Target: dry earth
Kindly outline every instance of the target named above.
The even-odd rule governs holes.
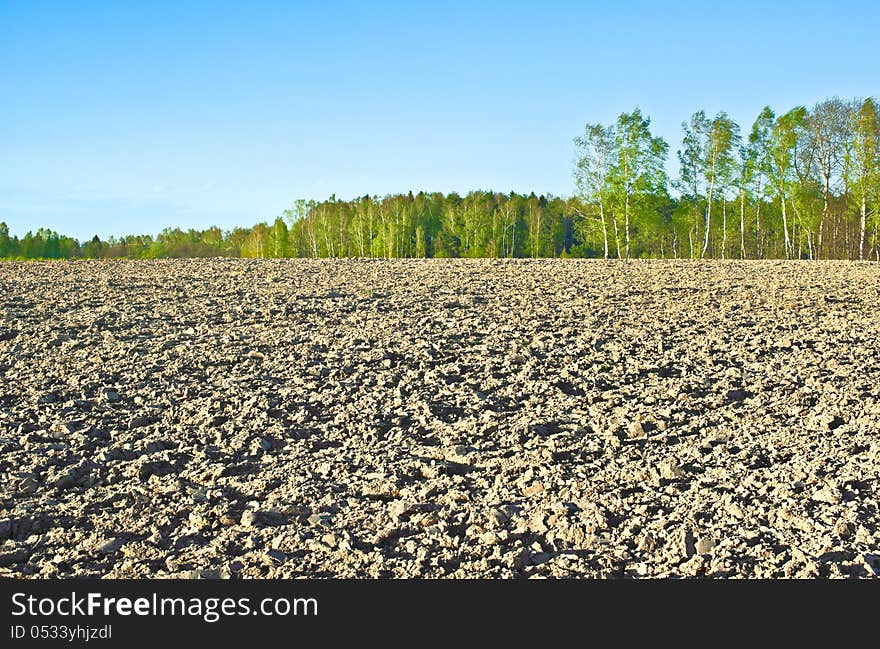
[[[878,352],[880,265],[850,263],[521,261],[187,260],[144,262],[0,263],[0,573],[8,576],[479,577],[561,576],[868,577],[879,575],[880,359]]]

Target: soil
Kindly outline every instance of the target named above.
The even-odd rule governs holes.
[[[0,575],[16,577],[875,577],[880,575],[879,486],[880,471],[880,300],[880,264],[840,262],[746,262],[521,260],[213,260],[0,263]]]

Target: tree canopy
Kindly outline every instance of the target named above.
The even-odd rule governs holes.
[[[156,235],[131,235],[103,240],[97,236],[82,242],[49,229],[13,236],[5,223],[0,223],[0,258],[146,258],[219,256],[265,258],[300,257],[610,257],[880,259],[880,111],[874,98],[846,100],[832,98],[809,108],[800,105],[778,116],[768,107],[761,110],[743,138],[740,127],[723,111],[710,118],[700,109],[682,124],[682,142],[677,150],[678,176],[667,178],[668,143],[651,133],[651,120],[638,109],[620,115],[613,124],[589,124],[575,140],[574,193],[570,197],[475,190],[465,195],[421,192],[317,201],[298,200],[282,214],[248,228],[166,229]]]

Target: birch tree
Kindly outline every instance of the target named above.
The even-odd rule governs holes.
[[[830,203],[835,181],[843,178],[843,170],[846,153],[845,148],[850,136],[852,108],[839,99],[835,98],[818,103],[807,115],[804,125],[809,138],[809,153],[812,157],[821,183],[823,205],[822,214],[819,224],[817,246],[821,250],[823,243],[823,234],[830,215]]]
[[[864,259],[869,201],[873,198],[875,206],[880,199],[880,116],[877,105],[871,97],[861,103],[851,116],[852,131],[854,135],[852,150],[852,164],[848,166],[851,171],[850,180],[859,203],[859,240],[858,259]],[[878,215],[874,214],[875,233]],[[875,234],[873,246],[877,244]]]
[[[666,183],[665,162],[669,146],[661,138],[652,136],[650,129],[650,119],[642,115],[641,111],[637,108],[631,113],[624,113],[619,116],[614,132],[614,148],[615,154],[610,176],[612,192],[624,216],[625,250],[625,258],[630,259],[631,241],[631,223],[634,213],[641,216],[651,196],[665,191]]]
[[[749,135],[745,156],[747,168],[748,184],[755,201],[755,256],[760,259],[763,254],[763,238],[761,228],[761,208],[766,197],[764,192],[767,190],[770,171],[772,144],[772,130],[775,119],[775,113],[768,107],[764,107],[754,122]]]
[[[709,124],[704,111],[700,110],[693,114],[689,122],[682,122],[682,128],[684,132],[682,147],[677,153],[680,165],[680,176],[677,184],[679,188],[688,198],[692,204],[693,222],[688,231],[689,249],[689,256],[693,259],[696,255],[696,240],[699,235],[699,203],[702,177],[701,170],[704,164],[704,148],[702,143],[709,128]]]
[[[702,159],[703,173],[707,188],[707,204],[705,216],[704,240],[700,256],[704,257],[708,249],[711,229],[711,219],[714,195],[716,187],[720,182],[729,175],[735,162],[734,153],[739,138],[737,125],[722,111],[709,123],[704,142],[705,152]]]
[[[769,167],[771,180],[777,197],[780,202],[785,254],[785,258],[790,258],[793,252],[793,248],[789,230],[786,198],[789,194],[794,170],[794,157],[797,144],[797,128],[805,120],[806,112],[805,107],[797,107],[777,118],[772,126],[772,141],[769,159]]]
[[[609,254],[608,229],[606,219],[606,208],[609,178],[611,173],[614,155],[615,134],[613,126],[605,126],[598,124],[587,124],[584,134],[575,138],[575,144],[580,154],[575,171],[575,184],[580,195],[585,201],[597,203],[599,209],[600,223],[603,242],[603,257],[608,260]]]

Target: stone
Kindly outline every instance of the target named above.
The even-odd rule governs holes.
[[[812,500],[818,502],[835,505],[840,503],[842,499],[842,496],[839,489],[827,485],[813,492],[811,498]]]
[[[327,527],[330,523],[330,515],[322,512],[311,515],[308,518],[308,522],[312,525],[322,526]]]
[[[388,510],[392,517],[397,518],[401,517],[410,511],[411,506],[409,502],[402,500],[396,500],[391,502],[388,508]]]
[[[697,554],[706,554],[710,553],[714,550],[716,546],[716,542],[712,537],[708,536],[702,536],[697,541],[695,545],[695,550]]]
[[[58,432],[66,436],[71,435],[75,433],[82,427],[82,423],[78,421],[67,421],[59,424],[55,429]]]
[[[528,497],[536,496],[544,492],[546,487],[541,483],[537,482],[530,485],[523,490],[523,494]]]
[[[627,428],[627,437],[630,439],[637,439],[644,438],[647,432],[643,423],[641,420],[633,420]]]
[[[491,531],[487,531],[479,536],[480,542],[485,545],[494,545],[498,543],[498,538],[497,534]]]
[[[110,539],[100,544],[96,548],[96,553],[100,555],[108,555],[115,554],[125,543],[124,539],[114,538],[115,539]]]
[[[503,525],[510,519],[507,513],[499,509],[495,509],[490,512],[489,517],[490,521],[496,525]]]
[[[684,476],[685,472],[683,468],[673,461],[665,461],[660,464],[659,470],[661,478],[668,480],[675,480]]]

